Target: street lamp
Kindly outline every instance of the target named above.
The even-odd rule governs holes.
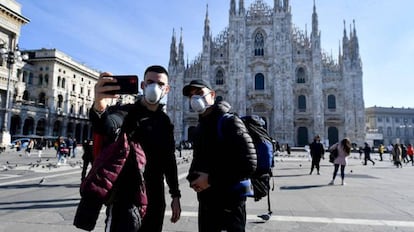
[[[399,126],[403,131],[405,140],[405,141],[402,142],[405,143],[410,143],[409,138],[409,131],[412,127],[412,125],[408,123],[408,120],[406,119],[404,119],[403,122],[404,123]]]
[[[14,63],[29,59],[27,54],[21,54],[21,53],[17,44],[15,48],[8,48],[6,43],[3,43],[1,50],[0,48],[0,53],[3,59],[5,59],[7,64],[8,74],[7,80],[6,95],[6,100],[4,117],[2,129],[2,144],[10,142],[10,134],[8,130],[8,119],[9,113],[10,91],[10,80],[12,75],[13,69],[13,65]]]

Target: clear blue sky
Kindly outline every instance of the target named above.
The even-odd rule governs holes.
[[[208,3],[211,28],[214,37],[228,25],[229,0],[154,0],[150,1],[132,0],[73,0],[69,1],[57,0],[17,0],[22,6],[22,14],[32,21],[23,27],[19,46],[24,49],[55,48],[64,52],[76,60],[100,71],[110,71],[116,74],[137,74],[141,77],[146,66],[153,64],[168,66],[171,39],[173,28],[179,36],[181,27],[183,32],[185,57],[191,61],[200,53],[206,7]],[[322,49],[337,58],[339,42],[342,39],[345,19],[348,34],[350,24],[355,20],[363,66],[364,78],[363,76],[365,106],[404,107],[414,108],[413,73],[409,69],[414,63],[414,34],[413,19],[414,1],[410,0],[389,1],[385,0],[316,0],[316,4],[322,38]],[[290,0],[293,23],[303,31],[307,28],[308,34],[311,29],[311,18],[314,0]],[[245,0],[245,8],[249,7],[255,0]],[[264,0],[272,8],[274,0]]]

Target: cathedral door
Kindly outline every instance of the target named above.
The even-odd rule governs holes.
[[[299,127],[297,133],[297,146],[304,146],[309,144],[308,129],[305,127]]]

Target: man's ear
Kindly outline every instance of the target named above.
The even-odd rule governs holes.
[[[170,85],[167,84],[165,87],[165,91],[164,89],[165,93],[163,94],[167,94],[170,90]]]
[[[145,86],[145,85],[144,81],[141,81],[140,86],[143,91]]]

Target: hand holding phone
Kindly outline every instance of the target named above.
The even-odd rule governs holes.
[[[116,79],[117,83],[108,83],[103,86],[120,86],[120,89],[118,90],[107,91],[106,93],[115,95],[116,94],[138,94],[138,85],[139,81],[137,75],[113,75],[112,78]]]

